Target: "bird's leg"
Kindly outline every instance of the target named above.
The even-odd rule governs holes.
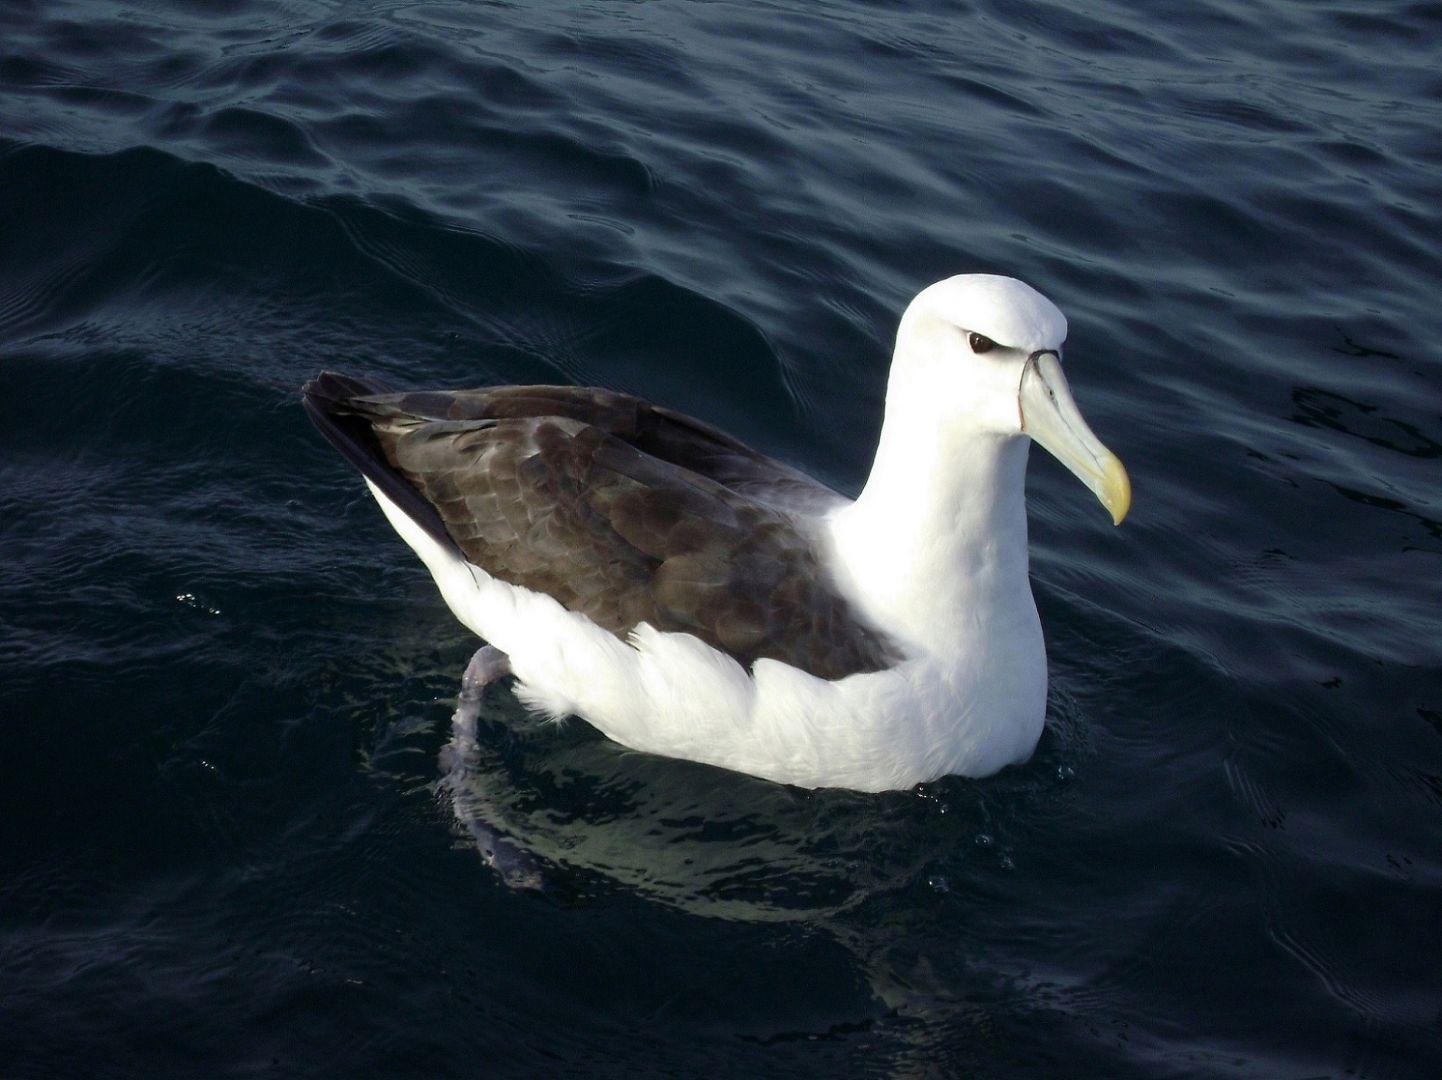
[[[504,883],[513,888],[542,889],[544,883],[535,859],[490,822],[501,816],[493,802],[477,790],[473,780],[478,774],[474,764],[479,753],[476,736],[482,693],[487,685],[511,673],[508,657],[494,646],[485,646],[475,653],[462,676],[451,740],[441,751],[440,762],[444,784],[450,788],[455,816],[467,829],[484,861],[500,875]]]
[[[511,674],[509,659],[506,654],[494,646],[487,645],[477,650],[469,662],[462,676],[462,699],[468,698],[473,702],[478,701],[480,694],[488,684]]]
[[[482,694],[486,686],[510,673],[509,658],[496,647],[487,645],[476,651],[463,673],[456,711],[453,715],[453,740],[443,752],[443,768],[451,763],[445,760],[446,756],[473,755],[477,749],[475,735]]]

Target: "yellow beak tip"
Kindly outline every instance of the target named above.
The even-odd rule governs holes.
[[[1106,463],[1102,485],[1102,501],[1110,512],[1115,526],[1119,526],[1128,515],[1131,504],[1131,488],[1129,476],[1119,460],[1114,457]]]

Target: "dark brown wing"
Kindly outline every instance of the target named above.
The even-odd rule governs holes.
[[[689,632],[748,665],[759,657],[777,658],[826,679],[883,668],[896,660],[896,651],[838,596],[795,514],[834,504],[841,497],[801,473],[761,455],[699,421],[610,391],[561,387],[511,387],[455,392],[374,393],[374,388],[327,374],[306,387],[306,405],[329,438],[372,479],[382,470],[410,492],[406,511],[430,529],[437,523],[468,560],[502,580],[547,594],[620,636],[644,621],[661,630]]]
[[[816,513],[843,500],[839,494],[803,473],[756,451],[705,422],[625,394],[602,389],[559,386],[506,386],[471,390],[374,395],[377,407],[391,408],[397,415],[440,421],[499,420],[550,417],[580,421],[620,439],[648,455],[695,472],[752,499],[797,513]]]

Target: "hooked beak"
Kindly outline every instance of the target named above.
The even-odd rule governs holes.
[[[1127,515],[1131,500],[1130,480],[1123,465],[1093,434],[1074,403],[1057,356],[1054,352],[1043,350],[1031,355],[1024,369],[1019,390],[1019,403],[1023,430],[1046,449],[1093,491],[1118,526]]]

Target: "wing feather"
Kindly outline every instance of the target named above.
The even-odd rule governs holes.
[[[622,637],[643,621],[662,631],[689,632],[749,665],[762,656],[783,661],[827,679],[884,668],[897,660],[899,651],[862,620],[831,583],[804,523],[805,515],[835,503],[840,496],[796,470],[759,454],[700,421],[606,390],[565,387],[504,387],[483,390],[332,395],[324,414],[348,436],[347,457],[355,460],[355,445],[371,445],[375,461],[398,476],[442,522],[447,535],[469,561],[501,580],[545,593]],[[356,436],[356,420],[363,420],[373,443]]]

